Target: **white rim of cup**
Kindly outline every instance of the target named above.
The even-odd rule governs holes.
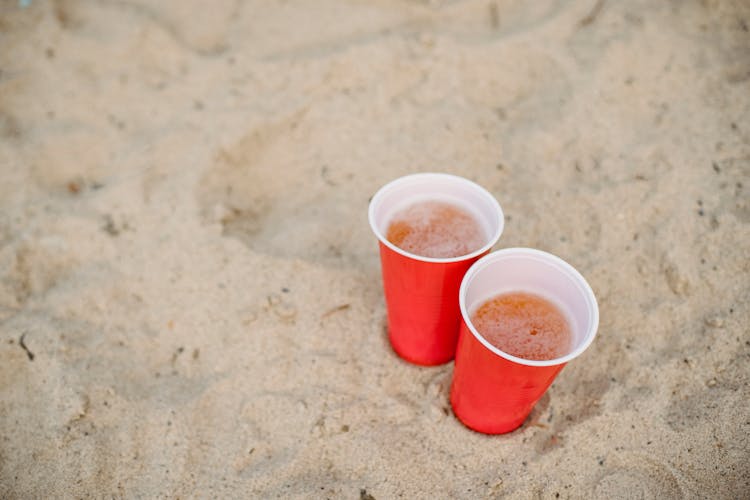
[[[433,263],[453,263],[473,258],[489,250],[499,240],[504,228],[504,214],[500,205],[496,198],[485,189],[476,183],[465,178],[451,174],[429,172],[406,175],[393,180],[382,186],[371,199],[368,210],[368,217],[371,228],[378,240],[392,250],[402,255],[415,260]],[[393,187],[406,181],[412,180],[419,177],[427,178],[434,177],[448,179],[468,185],[493,205],[497,209],[498,226],[496,231],[484,246],[468,254],[450,258],[434,258],[422,256],[405,251],[388,241],[377,225],[375,219],[375,209],[386,192]]]
[[[495,354],[510,361],[523,365],[541,367],[559,365],[573,360],[586,350],[593,341],[598,331],[599,316],[598,305],[593,291],[583,276],[572,266],[562,259],[550,253],[530,248],[517,247],[499,250],[481,258],[471,266],[464,276],[460,287],[459,296],[460,309],[464,320],[471,333],[488,349]],[[571,278],[582,293],[588,305],[590,328],[586,331],[584,339],[576,348],[565,356],[548,360],[530,360],[514,356],[499,349],[487,341],[475,328],[471,322],[465,299],[466,291],[472,278],[495,260],[514,254],[519,254],[552,264]]]

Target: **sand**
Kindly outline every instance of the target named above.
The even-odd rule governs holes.
[[[750,493],[750,306],[750,4],[742,1],[409,1],[278,0],[259,2],[176,0],[33,1],[28,8],[3,0],[0,35],[0,497],[255,498],[741,498]],[[498,247],[531,246],[557,254],[578,268],[596,291],[602,315],[598,337],[588,351],[565,368],[521,430],[493,438],[469,431],[452,416],[447,397],[453,364],[424,369],[401,361],[388,345],[377,246],[366,219],[367,200],[388,180],[415,171],[448,171],[477,181],[497,196],[508,218]]]

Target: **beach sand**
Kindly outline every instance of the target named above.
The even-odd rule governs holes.
[[[0,497],[257,498],[741,498],[750,495],[750,195],[750,4],[742,1],[342,1],[128,0],[3,2],[0,17]],[[598,337],[588,350],[564,369],[522,428],[493,438],[472,432],[456,421],[447,402],[453,364],[430,368],[412,366],[396,356],[387,342],[377,243],[367,224],[368,199],[389,179],[418,171],[451,172],[477,181],[498,198],[507,216],[505,231],[496,248],[528,245],[557,254],[580,270],[598,295],[601,317]]]

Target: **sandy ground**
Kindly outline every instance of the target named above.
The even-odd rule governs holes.
[[[98,497],[527,498],[737,498],[750,496],[750,306],[750,3],[739,1],[371,1],[35,1],[27,8],[2,0],[0,19],[0,498]],[[376,243],[365,220],[369,196],[390,179],[416,171],[447,171],[477,180],[498,198],[508,217],[499,247],[532,246],[560,255],[582,271],[598,295],[601,313],[600,335],[588,351],[566,368],[520,431],[491,438],[467,430],[453,416],[446,398],[453,365],[424,369],[402,362],[388,346]]]

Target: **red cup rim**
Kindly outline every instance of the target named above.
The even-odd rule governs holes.
[[[498,201],[487,190],[476,183],[465,178],[451,174],[443,173],[427,172],[403,176],[393,180],[382,186],[371,199],[368,210],[368,219],[372,230],[380,242],[395,252],[409,258],[424,262],[444,264],[458,262],[471,259],[485,253],[499,240],[504,228],[504,214]],[[386,191],[393,186],[418,177],[433,177],[451,179],[471,186],[496,208],[498,216],[498,227],[494,234],[485,245],[471,253],[452,258],[435,258],[422,256],[408,252],[398,247],[386,239],[375,222],[375,209]]]
[[[599,316],[598,305],[593,291],[585,279],[574,267],[555,255],[540,250],[529,248],[518,247],[499,250],[481,258],[471,266],[464,276],[459,293],[459,300],[460,308],[464,321],[474,337],[493,353],[512,362],[524,365],[540,367],[551,366],[567,363],[584,352],[593,341],[598,330]],[[493,345],[480,334],[471,323],[465,299],[466,290],[471,279],[485,267],[499,258],[518,254],[522,254],[527,257],[553,264],[561,271],[571,277],[588,303],[589,319],[589,328],[583,341],[572,351],[565,356],[549,360],[530,360],[514,356],[501,350]]]

